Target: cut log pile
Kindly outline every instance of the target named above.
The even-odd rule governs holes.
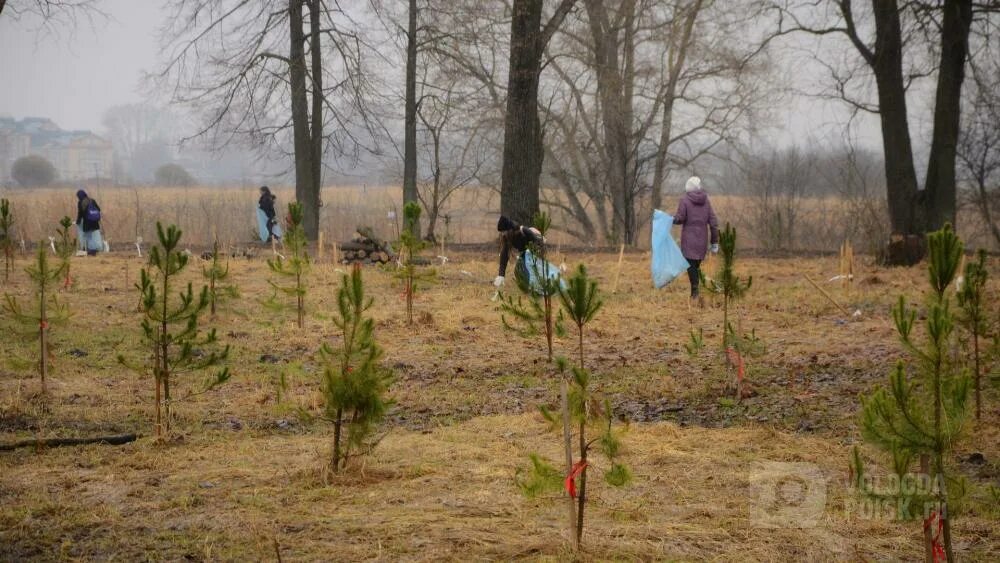
[[[359,227],[350,241],[340,243],[341,257],[341,263],[346,264],[360,263],[365,264],[384,264],[393,261],[395,257],[389,244],[374,236],[372,229],[367,227]]]

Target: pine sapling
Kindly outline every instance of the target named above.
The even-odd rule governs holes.
[[[13,228],[15,221],[9,200],[5,198],[0,199],[0,252],[2,252],[4,259],[4,282],[8,284],[10,272],[13,268],[13,260],[15,248]]]
[[[727,368],[735,370],[733,387],[738,398],[742,395],[743,360],[739,353],[737,339],[729,319],[729,309],[731,302],[742,297],[752,284],[752,275],[744,282],[734,272],[736,243],[737,237],[736,230],[727,223],[719,238],[719,244],[722,257],[722,263],[716,278],[708,279],[700,272],[702,284],[710,293],[722,295],[723,299],[723,327],[722,350],[725,355]]]
[[[589,392],[589,372],[574,366],[570,380],[572,385],[569,395],[569,417],[578,430],[576,435],[578,459],[564,475],[538,455],[531,455],[531,468],[518,470],[515,481],[526,496],[533,497],[543,493],[565,490],[569,497],[570,507],[575,501],[575,521],[571,520],[569,529],[575,549],[579,549],[583,536],[587,495],[587,471],[595,461],[590,450],[596,446],[608,464],[603,476],[608,484],[618,487],[628,484],[632,477],[627,467],[618,461],[623,446],[614,427],[611,407],[608,401],[600,401]],[[543,407],[542,414],[555,427],[558,423],[553,414]],[[568,363],[560,357],[556,363],[561,372],[565,371]],[[597,435],[588,440],[588,430]],[[572,460],[572,438],[568,454]]]
[[[216,330],[212,329],[203,335],[199,328],[199,317],[209,305],[208,288],[204,285],[196,295],[189,281],[184,291],[177,292],[178,277],[188,264],[189,255],[178,248],[182,233],[174,224],[165,229],[157,222],[158,244],[150,248],[148,267],[141,270],[138,288],[141,294],[143,318],[141,324],[144,338],[150,350],[148,369],[134,368],[141,372],[152,370],[156,387],[156,421],[155,428],[157,439],[162,439],[170,433],[172,396],[171,391],[172,378],[176,375],[191,373],[222,365],[228,359],[229,345],[220,350],[214,349],[217,342]],[[227,381],[230,377],[228,367],[223,367],[206,379],[201,392],[206,392]],[[119,362],[128,365],[124,357],[119,355]],[[188,398],[196,393],[188,392]]]
[[[860,453],[856,447],[853,456],[853,468],[855,483],[862,495],[897,507],[897,517],[904,520],[922,517],[924,525],[925,558],[929,563],[945,557],[949,563],[954,561],[951,536],[951,522],[957,502],[964,492],[965,481],[953,477],[947,465],[955,445],[961,435],[966,414],[970,379],[950,354],[955,342],[954,328],[956,319],[946,290],[958,270],[963,245],[948,224],[942,230],[928,234],[929,278],[932,290],[927,307],[923,343],[915,339],[916,312],[908,308],[903,295],[892,312],[896,329],[905,348],[915,360],[914,373],[910,374],[901,360],[890,375],[888,387],[878,387],[872,394],[862,397],[861,428],[865,441],[890,454],[897,483],[911,483],[915,486],[894,486],[884,489],[873,487],[866,475]],[[921,478],[915,480],[910,472],[916,459],[920,462]]]
[[[407,323],[413,325],[413,300],[418,284],[429,282],[437,275],[433,269],[422,269],[418,268],[416,259],[419,253],[427,245],[415,233],[419,232],[419,219],[421,212],[421,206],[415,202],[409,202],[404,205],[403,211],[404,217],[404,228],[401,234],[401,268],[395,276],[403,281],[406,306]]]
[[[75,253],[77,242],[73,234],[76,229],[70,217],[64,216],[59,223],[61,228],[57,229],[58,237],[54,244],[56,253],[60,260],[61,267],[64,273],[64,287],[69,288],[73,282],[70,273],[71,258]]]
[[[303,208],[300,202],[291,202],[288,206],[290,222],[283,241],[285,248],[289,255],[287,259],[279,255],[275,258],[267,260],[269,267],[275,273],[292,281],[290,285],[282,286],[271,280],[271,284],[275,289],[296,298],[297,326],[300,330],[304,327],[305,301],[307,290],[306,279],[311,267],[310,258],[307,252],[308,242],[303,225]]]
[[[722,260],[721,267],[715,279],[706,279],[702,273],[702,283],[707,291],[723,296],[723,351],[730,346],[730,337],[732,333],[729,318],[729,307],[732,302],[742,297],[752,284],[752,276],[747,278],[745,282],[736,275],[734,269],[737,234],[735,229],[727,223],[724,229],[720,234],[719,243]]]
[[[517,297],[501,295],[501,319],[504,327],[526,338],[539,334],[538,324],[542,325],[542,332],[545,336],[547,348],[547,358],[551,362],[553,358],[553,340],[555,336],[561,336],[564,332],[561,310],[556,315],[556,308],[553,300],[559,293],[562,283],[558,270],[546,260],[545,244],[530,242],[527,249],[536,258],[529,266],[522,255],[515,268],[515,281],[522,295]],[[552,223],[547,213],[541,212],[534,216],[533,226],[541,233],[543,240]],[[513,322],[508,321],[508,314]]]
[[[24,336],[31,340],[37,339],[39,343],[39,353],[38,368],[42,394],[47,393],[46,379],[49,371],[50,341],[50,325],[63,321],[68,318],[68,309],[58,301],[55,289],[62,277],[63,266],[52,268],[49,262],[48,253],[43,243],[39,243],[35,263],[24,269],[35,288],[35,298],[32,307],[33,311],[25,311],[13,295],[5,295],[4,309],[8,311],[15,320],[26,328]]]
[[[228,295],[232,296],[237,294],[237,289],[233,286],[224,286],[220,284],[228,278],[229,272],[229,265],[228,261],[223,264],[219,250],[219,243],[217,239],[214,243],[209,264],[202,267],[202,272],[208,283],[209,304],[210,314],[214,320],[217,312],[217,304],[224,296]]]
[[[342,333],[342,344],[335,349],[325,342],[320,351],[325,365],[322,384],[325,418],[334,424],[334,438],[331,468],[335,473],[345,467],[349,458],[369,452],[377,445],[378,440],[371,437],[392,401],[386,396],[392,373],[379,364],[383,353],[374,336],[374,320],[365,314],[373,306],[373,299],[366,296],[360,265],[355,264],[350,275],[343,275],[342,283],[337,295],[338,314],[333,321]]]
[[[957,301],[961,308],[961,314],[958,319],[960,324],[968,332],[972,342],[973,354],[973,382],[975,393],[975,413],[977,422],[981,419],[981,389],[982,367],[980,342],[989,331],[988,319],[990,315],[987,311],[985,289],[988,277],[988,271],[986,265],[986,250],[980,249],[977,254],[977,260],[966,264],[962,283],[957,292]]]

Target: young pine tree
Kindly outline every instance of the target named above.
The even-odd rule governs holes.
[[[68,310],[64,305],[60,304],[56,296],[56,287],[61,280],[63,270],[62,266],[54,268],[50,265],[47,251],[43,242],[39,244],[35,263],[25,269],[35,289],[35,298],[30,311],[23,309],[14,297],[7,293],[4,307],[18,323],[26,328],[24,336],[31,340],[37,339],[39,343],[39,354],[38,367],[42,394],[47,393],[46,379],[49,371],[50,341],[49,329],[51,325],[68,319]]]
[[[208,289],[204,285],[196,296],[190,281],[184,290],[177,292],[178,276],[188,264],[188,254],[178,250],[182,232],[173,224],[165,229],[157,222],[158,246],[153,246],[149,253],[148,267],[141,270],[138,288],[141,292],[143,317],[142,322],[143,336],[150,349],[151,370],[156,384],[156,437],[161,439],[170,433],[171,415],[171,384],[174,376],[203,370],[224,364],[228,357],[229,349],[228,344],[220,351],[213,349],[217,343],[216,331],[212,329],[203,335],[199,328],[199,317],[209,305]],[[230,379],[227,366],[209,376],[202,392],[208,391]],[[119,362],[126,364],[124,357],[119,355]]]
[[[925,556],[929,563],[945,556],[949,563],[954,561],[951,537],[952,512],[966,485],[951,475],[947,463],[963,428],[970,379],[951,358],[956,321],[946,289],[955,277],[962,251],[962,244],[948,224],[942,229],[928,235],[930,295],[926,317],[924,342],[918,342],[914,333],[916,313],[908,308],[902,295],[893,311],[895,325],[904,346],[915,359],[914,373],[910,374],[903,363],[899,362],[891,374],[888,387],[881,387],[862,399],[861,427],[864,440],[891,455],[894,472],[900,483],[914,482],[908,478],[915,460],[919,459],[924,486],[906,487],[878,490],[868,485],[859,451],[854,449],[854,477],[861,493],[876,500],[891,502],[899,508],[897,516],[902,519],[915,519],[923,508]]]
[[[702,273],[702,284],[709,292],[722,295],[724,319],[723,326],[723,351],[731,346],[731,339],[735,338],[735,333],[731,326],[729,319],[729,309],[730,303],[742,297],[752,284],[752,275],[744,282],[734,273],[736,243],[737,237],[736,230],[727,223],[724,229],[720,234],[719,242],[722,259],[721,267],[715,279],[706,279]]]
[[[325,343],[320,351],[325,363],[322,386],[324,401],[325,418],[334,423],[334,444],[331,466],[334,472],[341,471],[350,457],[370,451],[376,444],[371,438],[377,425],[383,418],[391,402],[386,396],[392,373],[380,365],[383,351],[374,339],[374,320],[364,314],[373,306],[373,299],[366,297],[360,265],[355,264],[350,275],[344,275],[337,297],[338,314],[333,321],[342,333],[342,344],[337,350]]]
[[[10,272],[13,268],[13,259],[15,248],[13,237],[13,228],[15,221],[9,200],[5,198],[0,199],[0,252],[2,252],[4,259],[4,283],[9,282],[9,276]]]
[[[553,358],[553,338],[564,333],[561,310],[557,316],[554,300],[560,292],[562,281],[555,267],[546,260],[545,244],[529,243],[528,250],[537,258],[530,267],[521,259],[515,267],[515,281],[522,295],[515,298],[511,296],[501,296],[501,319],[505,327],[526,338],[539,334],[538,325],[541,323],[547,346],[547,358],[551,362]],[[534,216],[533,225],[541,234],[543,239],[551,225],[551,220],[547,213],[541,212]],[[513,323],[508,321],[507,314],[513,319]]]
[[[64,287],[69,288],[72,283],[70,272],[71,259],[76,250],[77,241],[73,235],[75,231],[75,226],[69,216],[64,216],[59,223],[61,228],[57,229],[58,239],[54,242],[56,253],[60,260],[61,267],[64,273]]]
[[[223,297],[227,295],[231,296],[237,294],[237,290],[235,286],[226,286],[220,285],[228,278],[229,272],[229,266],[228,261],[223,265],[219,250],[219,242],[216,240],[213,245],[210,263],[202,268],[202,272],[204,277],[208,282],[209,307],[211,316],[214,320],[217,310],[217,304]]]
[[[962,284],[957,293],[957,301],[961,308],[960,323],[967,331],[972,341],[973,353],[973,382],[975,393],[975,415],[978,422],[981,418],[981,390],[982,366],[980,345],[981,341],[989,331],[989,314],[986,302],[985,289],[988,277],[988,271],[986,265],[986,251],[981,248],[977,254],[977,260],[966,264]]]
[[[436,274],[433,269],[421,270],[417,265],[415,259],[426,244],[415,233],[419,233],[419,219],[421,212],[421,206],[415,202],[407,202],[403,208],[404,220],[404,228],[401,234],[401,259],[402,267],[395,276],[403,281],[406,306],[407,324],[413,324],[413,300],[418,284],[433,280]]]
[[[300,330],[304,327],[305,299],[307,291],[306,278],[310,270],[310,259],[307,252],[308,241],[302,224],[303,218],[303,211],[302,204],[298,202],[291,202],[288,206],[290,221],[284,240],[284,246],[289,255],[287,259],[280,256],[268,260],[268,265],[273,272],[290,280],[291,284],[283,287],[272,280],[271,284],[275,289],[296,298],[297,326]]]
[[[702,283],[707,290],[712,293],[722,295],[723,299],[723,327],[722,350],[725,355],[727,369],[735,370],[732,380],[732,388],[738,400],[744,396],[744,361],[740,351],[740,340],[729,318],[729,309],[731,302],[742,297],[752,284],[752,277],[748,277],[744,283],[734,272],[736,243],[737,237],[736,230],[727,223],[719,238],[722,257],[722,265],[715,279],[706,279],[701,272]]]
[[[519,470],[515,479],[525,496],[533,497],[545,492],[557,492],[563,488],[569,496],[570,531],[574,546],[577,550],[582,543],[587,495],[587,472],[593,462],[592,448],[596,447],[603,455],[608,466],[604,472],[605,481],[612,486],[619,487],[628,484],[632,478],[629,469],[618,461],[622,445],[614,426],[611,408],[608,401],[599,401],[589,390],[589,373],[585,370],[574,367],[571,371],[572,388],[569,394],[569,417],[576,429],[578,459],[564,475],[536,454],[530,455],[532,464],[527,471]],[[557,423],[555,418],[547,409],[542,409],[542,413],[554,428]],[[568,363],[560,357],[556,363],[561,372],[565,371]],[[566,454],[572,459],[573,453],[571,444]],[[588,433],[597,437],[588,440]]]

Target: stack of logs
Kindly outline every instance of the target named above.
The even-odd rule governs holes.
[[[346,264],[360,263],[365,264],[385,264],[395,259],[390,246],[385,242],[374,236],[373,231],[366,227],[357,230],[350,241],[340,243],[341,255],[341,263]]]

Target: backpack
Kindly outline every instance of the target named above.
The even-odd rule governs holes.
[[[90,199],[88,203],[87,207],[84,214],[84,219],[90,222],[96,222],[100,221],[101,217],[101,213],[94,200]]]

